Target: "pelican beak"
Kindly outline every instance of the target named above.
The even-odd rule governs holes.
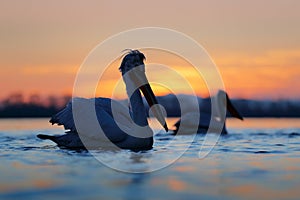
[[[233,117],[237,118],[241,120],[243,120],[243,117],[241,115],[233,105],[227,94],[226,95],[227,109]]]
[[[158,102],[155,95],[154,95],[153,91],[150,86],[146,76],[145,73],[144,68],[141,67],[141,68],[136,67],[135,69],[130,71],[129,74],[130,77],[131,75],[131,79],[134,83],[134,85],[138,85],[140,90],[141,90],[144,95],[146,100],[154,115],[162,126],[163,126],[166,131],[167,132],[168,132],[168,128],[166,122],[163,112],[160,106],[152,106],[159,103]]]
[[[154,115],[167,132],[168,132],[168,128],[166,122],[165,117],[162,110],[160,106],[152,106],[156,104],[158,105],[158,102],[150,86],[147,78],[145,74],[144,68],[145,67],[141,66],[140,67],[136,67],[132,70],[126,73],[127,74],[126,78],[127,77],[132,81],[127,81],[128,85],[130,84],[128,83],[132,83],[131,87],[129,85],[128,88],[133,88],[131,89],[134,90],[137,85],[144,95],[146,100]]]
[[[152,105],[158,104],[157,100],[149,84],[149,83],[146,84],[141,86],[140,89],[143,93],[147,102],[148,102],[150,109]],[[168,131],[168,129],[163,112],[159,106],[154,106],[152,110],[154,115],[160,123],[164,128],[167,133]]]

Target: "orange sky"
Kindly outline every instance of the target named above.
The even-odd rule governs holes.
[[[129,29],[150,26],[163,27],[173,29],[185,33],[204,46],[220,70],[226,89],[232,97],[237,97],[261,99],[267,98],[272,99],[300,99],[299,85],[300,63],[300,1],[296,0],[257,0],[251,1],[237,0],[221,1],[217,0],[205,1],[127,1],[42,1],[36,0],[22,1],[13,0],[0,2],[0,81],[0,99],[14,92],[21,92],[27,95],[38,93],[44,95],[61,95],[71,92],[77,71],[84,59],[95,46],[110,36]],[[207,91],[200,81],[190,80],[199,95],[205,95]],[[183,71],[185,66],[174,63],[170,67]],[[106,80],[107,90],[115,83],[115,79]],[[112,70],[113,74],[106,77],[119,77],[118,70]],[[156,93],[160,94],[165,92],[155,85]]]

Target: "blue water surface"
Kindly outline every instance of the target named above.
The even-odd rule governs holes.
[[[229,134],[218,138],[218,135],[212,134],[218,141],[213,150],[204,159],[199,159],[199,151],[210,149],[205,143],[205,135],[171,136],[160,131],[158,126],[153,125],[156,133],[154,148],[148,151],[134,152],[128,150],[112,151],[97,150],[90,152],[82,150],[70,150],[58,148],[54,143],[36,138],[37,133],[52,134],[60,134],[64,131],[60,128],[48,125],[47,119],[0,119],[0,199],[131,199],[262,199],[299,199],[300,193],[300,119],[286,119],[246,119],[244,123],[231,119],[227,122]],[[177,119],[168,119],[168,123],[172,124]],[[138,172],[144,173],[128,173],[123,171]],[[178,154],[180,158],[176,160]]]

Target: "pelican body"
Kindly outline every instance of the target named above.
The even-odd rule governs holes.
[[[217,94],[217,95],[212,98],[205,99],[200,108],[200,113],[194,112],[189,112],[183,115],[174,125],[175,127],[174,134],[188,134],[201,133],[216,132],[221,131],[221,134],[227,134],[226,123],[226,108],[232,116],[241,120],[243,120],[243,118],[237,110],[233,105],[226,92],[221,90]],[[211,105],[217,106],[215,108],[215,113],[212,113]]]
[[[141,92],[143,93],[150,107],[158,103],[156,98],[149,84],[145,74],[145,67],[144,63],[145,55],[137,50],[130,50],[125,56],[122,61],[119,69],[121,73],[126,86],[126,89],[129,100],[130,109],[117,101],[112,99],[99,97],[90,99],[80,98],[73,98],[62,111],[56,114],[50,119],[50,123],[64,126],[65,130],[67,130],[66,134],[58,136],[40,135],[36,136],[42,139],[49,139],[56,143],[60,147],[75,149],[83,149],[114,148],[116,147],[124,149],[139,150],[147,150],[152,148],[153,142],[153,132],[148,124],[146,110],[143,103]],[[154,115],[162,125],[166,131],[169,131],[162,111],[158,105],[154,110]],[[95,112],[95,118],[91,113]]]

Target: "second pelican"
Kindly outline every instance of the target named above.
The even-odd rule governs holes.
[[[189,112],[183,115],[174,125],[175,127],[174,134],[186,134],[203,133],[207,133],[208,131],[213,132],[221,131],[221,134],[227,134],[226,123],[226,108],[233,117],[243,120],[243,118],[241,115],[233,105],[226,92],[221,90],[213,98],[209,98],[202,103],[205,105],[201,105],[200,113],[194,112]],[[211,109],[212,104],[215,106],[216,113],[212,114]]]

